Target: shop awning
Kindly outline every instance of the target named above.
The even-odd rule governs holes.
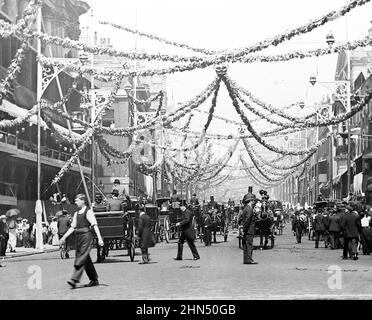
[[[339,173],[333,180],[333,185],[340,183],[342,177],[346,172],[347,174],[347,169],[345,169]]]
[[[356,194],[363,194],[362,187],[363,177],[363,173],[358,173],[360,174],[355,175],[353,181],[353,185],[355,195]]]

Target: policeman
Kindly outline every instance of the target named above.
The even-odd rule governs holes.
[[[243,227],[243,264],[257,264],[257,262],[253,261],[252,257],[253,245],[253,240],[255,232],[255,218],[253,210],[256,201],[256,197],[253,193],[249,193],[244,196],[242,201],[244,206],[244,209],[240,220]]]

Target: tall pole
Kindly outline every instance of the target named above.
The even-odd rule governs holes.
[[[42,234],[42,215],[41,192],[41,145],[41,106],[42,84],[42,66],[39,60],[37,63],[37,104],[38,108],[37,117],[37,199],[35,207],[36,221],[36,244],[35,248],[40,251],[44,250]],[[41,34],[42,13],[42,9],[40,5],[38,9],[37,20],[37,29]],[[38,37],[37,42],[37,50],[38,56],[41,56],[41,41]]]
[[[347,196],[350,191],[351,175],[351,118],[349,118],[347,122],[348,124],[348,144],[347,163]],[[350,95],[351,93],[351,74],[350,55],[350,51],[346,49],[347,63],[347,82],[348,80],[347,87],[347,111],[348,113],[351,109]]]
[[[94,202],[95,196],[95,146],[95,142],[94,135],[92,135],[91,140],[91,182],[92,198]],[[92,74],[91,79],[91,124],[94,125],[95,117],[95,102],[94,81],[94,77]],[[91,41],[91,45],[93,46],[97,45],[94,42],[94,30],[93,25],[94,27],[93,14],[93,9],[91,9],[91,15],[92,29],[91,27],[92,32],[90,36],[92,40]],[[95,54],[91,53],[91,68],[94,69],[94,55]]]

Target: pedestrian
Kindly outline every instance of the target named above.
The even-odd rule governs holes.
[[[317,211],[317,213],[313,221],[313,228],[315,232],[315,248],[318,248],[319,246],[319,241],[322,236],[323,239],[325,244],[325,248],[327,248],[326,235],[325,236],[326,228],[323,212],[321,211],[324,209],[319,208]]]
[[[348,259],[348,250],[351,257],[354,261],[358,259],[357,254],[357,249],[358,241],[361,229],[361,221],[357,214],[353,213],[353,207],[347,206],[345,210],[345,214],[343,216],[341,220],[341,227],[343,234],[344,239],[343,254],[342,259]]]
[[[74,270],[71,278],[68,282],[72,289],[76,288],[77,284],[80,282],[84,269],[86,272],[90,281],[86,286],[90,287],[99,285],[98,276],[90,256],[90,252],[93,246],[93,234],[91,228],[93,228],[98,239],[98,245],[103,246],[104,245],[97,223],[94,213],[88,206],[87,197],[83,194],[78,194],[75,199],[75,204],[78,206],[79,210],[75,212],[70,228],[60,240],[60,245],[63,245],[68,237],[75,231],[75,249],[76,251],[74,265]]]
[[[371,217],[368,213],[368,211],[364,211],[363,215],[361,219],[361,226],[362,228],[360,236],[362,248],[363,255],[369,255],[370,251],[370,247],[369,244],[371,241],[371,229],[369,225],[370,225]]]
[[[253,245],[253,240],[255,232],[255,218],[253,210],[254,206],[254,203],[256,199],[255,194],[249,193],[244,196],[242,201],[244,206],[245,206],[243,210],[242,215],[240,219],[243,227],[243,264],[258,264],[252,259]]]
[[[304,227],[304,223],[300,216],[300,213],[297,211],[296,210],[294,219],[292,221],[292,230],[295,234],[297,243],[301,243],[302,234]]]
[[[141,211],[139,216],[138,225],[138,237],[142,255],[142,262],[139,263],[142,264],[148,264],[149,262],[149,257],[148,248],[150,247],[154,247],[156,242],[155,237],[151,230],[151,219],[149,215],[148,215],[143,211]]]
[[[9,228],[6,222],[6,217],[5,215],[1,215],[0,218],[0,257],[2,257],[6,255],[6,251],[8,243],[9,237]]]
[[[187,209],[187,205],[185,200],[181,200],[180,204],[181,216],[181,221],[175,224],[181,228],[181,234],[178,243],[178,249],[177,256],[174,260],[182,260],[183,246],[186,239],[193,256],[193,260],[199,260],[200,258],[196,247],[194,243],[196,238],[194,229],[192,225],[192,221],[191,219],[192,215],[191,210]]]
[[[257,224],[260,231],[260,248],[262,249],[266,249],[268,244],[268,240],[271,232],[272,223],[272,219],[269,216],[268,212],[262,212],[261,217]]]
[[[27,219],[23,219],[22,222],[22,243],[24,248],[28,248],[32,247],[30,237],[30,231],[29,233],[30,226]]]
[[[331,250],[337,249],[341,246],[340,245],[339,241],[341,228],[340,223],[341,219],[339,213],[338,215],[337,209],[334,209],[330,212],[328,228],[330,239],[330,246]]]
[[[204,240],[205,246],[211,246],[212,240],[212,233],[211,229],[212,225],[212,220],[209,212],[207,211],[204,215],[203,226],[203,230]]]
[[[58,235],[59,240],[64,236],[69,229],[71,225],[71,223],[70,219],[67,215],[67,211],[63,210],[62,213],[61,217],[60,215],[57,221]],[[67,237],[69,238],[66,238],[66,252],[65,257],[68,258],[69,258],[69,252],[71,245],[71,237]]]

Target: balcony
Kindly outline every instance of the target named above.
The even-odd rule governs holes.
[[[4,205],[17,206],[17,184],[8,183],[4,182],[0,182],[0,203]]]
[[[14,135],[0,130],[0,145],[1,151],[10,154],[15,157],[22,158],[26,160],[37,161],[37,145],[30,141],[26,141],[18,138]],[[45,146],[41,146],[41,163],[57,167],[62,167],[66,161],[67,161],[71,158],[71,154],[57,150]],[[90,173],[91,170],[90,165],[90,161],[86,159],[80,157],[80,161],[83,168],[84,173]],[[71,169],[74,171],[79,171],[77,165],[73,165]]]

